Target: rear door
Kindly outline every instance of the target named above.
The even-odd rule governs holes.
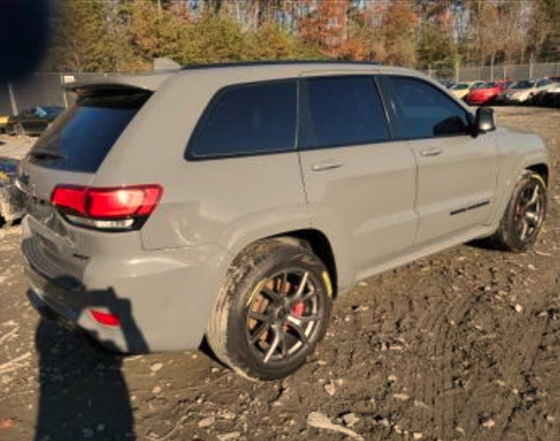
[[[338,253],[345,252],[340,260],[349,261],[353,272],[365,272],[380,261],[401,253],[412,245],[417,223],[417,217],[414,208],[416,173],[415,159],[407,142],[392,142],[384,107],[373,75],[339,75],[315,77],[311,74],[303,79],[300,114],[301,118],[298,145],[300,152],[302,172],[313,226],[327,233]]]
[[[491,214],[494,201],[497,171],[497,146],[491,134],[483,134],[473,139],[468,129],[472,115],[445,93],[428,82],[419,78],[400,76],[384,76],[381,80],[390,102],[393,130],[398,138],[408,141],[418,164],[418,191],[415,206],[420,217],[418,232],[415,243],[421,245],[448,237],[485,224]]]

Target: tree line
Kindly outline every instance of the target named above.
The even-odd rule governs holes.
[[[53,29],[49,54],[44,66],[44,70],[76,72],[128,72],[150,70],[153,58],[168,57],[183,65],[238,61],[298,59],[329,59],[371,61],[426,69],[451,70],[458,66],[502,64],[521,64],[540,61],[558,61],[560,42],[560,1],[556,0],[135,0],[93,0],[71,1],[54,1]]]

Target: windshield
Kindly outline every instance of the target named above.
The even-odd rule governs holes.
[[[520,81],[514,84],[511,88],[514,89],[528,89],[533,87],[535,83],[535,81],[531,80],[523,80],[525,81]]]
[[[493,82],[489,82],[485,84],[480,88],[489,89],[497,87],[497,83]]]
[[[469,88],[469,84],[465,83],[460,83],[451,87],[451,90],[465,90]]]

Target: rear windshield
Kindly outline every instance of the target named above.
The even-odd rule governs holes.
[[[116,141],[150,95],[147,91],[133,93],[107,94],[79,98],[77,103],[62,113],[59,117],[35,144],[29,155],[29,161],[45,167],[76,172],[95,173],[98,169]]]

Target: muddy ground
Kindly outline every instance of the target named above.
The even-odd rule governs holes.
[[[80,338],[40,321],[28,303],[20,262],[20,229],[16,226],[0,232],[0,440],[74,441],[83,439],[102,440],[338,440],[362,437],[366,440],[560,440],[560,264],[560,194],[559,185],[560,111],[511,108],[499,109],[499,123],[539,132],[548,142],[554,168],[550,189],[549,214],[545,229],[534,251],[519,255],[492,250],[476,244],[465,245],[364,282],[336,302],[329,334],[302,370],[284,381],[256,384],[236,376],[201,351],[120,358],[94,351]],[[310,412],[321,412],[332,422],[353,431],[354,435],[309,427],[307,420]],[[0,153],[21,154],[20,140],[3,137]]]

